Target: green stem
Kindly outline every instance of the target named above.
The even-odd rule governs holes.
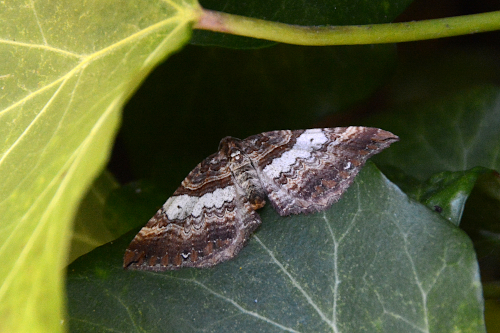
[[[439,19],[398,23],[351,26],[305,26],[291,25],[224,13],[203,9],[195,28],[214,31],[290,44],[303,45],[343,45],[389,43],[404,42],[447,37],[496,30],[500,30],[500,11]]]

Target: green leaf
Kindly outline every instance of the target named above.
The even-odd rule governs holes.
[[[480,176],[477,181],[471,195],[471,199],[467,203],[467,208],[466,213],[463,219],[466,224],[464,228],[468,226],[475,225],[477,229],[485,231],[489,233],[500,234],[500,173],[496,172],[490,172]],[[496,237],[495,243],[500,243],[498,237]]]
[[[369,125],[382,127],[400,136],[400,141],[384,153],[384,163],[393,166],[385,169],[389,178],[399,185],[403,190],[432,209],[443,209],[442,215],[455,224],[459,224],[467,201],[479,176],[500,168],[500,87],[465,85],[466,78],[470,78],[469,70],[465,69],[465,78],[457,77],[458,90],[441,97],[443,91],[439,91],[431,96],[429,91],[422,94],[427,98],[415,98],[405,95],[408,100],[401,103],[382,119],[373,121]],[[491,241],[479,234],[487,220],[490,225],[498,225],[500,220],[497,213],[486,214],[496,210],[498,200],[485,209],[484,203],[491,200],[479,199],[482,205],[469,205],[470,212],[464,211],[468,218],[465,228],[470,235],[475,235],[475,244],[483,248],[481,252],[485,252],[484,247],[491,249]],[[482,185],[492,192],[496,188],[495,181],[488,181]],[[374,160],[379,161],[380,156],[375,156]],[[477,244],[478,239],[484,244]],[[416,92],[421,90],[413,87]],[[493,242],[495,248],[499,247]]]
[[[144,181],[131,183],[120,187],[109,172],[104,171],[94,182],[80,204],[79,208],[74,221],[73,237],[71,241],[71,249],[69,257],[69,262],[101,245],[116,239],[132,229],[140,225],[144,221],[149,219],[151,212],[157,210],[164,202],[167,194],[160,190],[153,184]]]
[[[201,330],[211,332],[236,331],[295,332],[444,332],[484,332],[483,307],[477,264],[471,242],[461,230],[424,206],[411,200],[380,173],[372,164],[368,163],[339,202],[326,211],[315,214],[281,218],[269,206],[261,210],[262,225],[239,255],[232,260],[209,269],[190,269],[161,273],[122,270],[122,256],[134,233],[129,234],[78,259],[69,268],[67,281],[70,326],[72,332],[112,331],[190,332]]]
[[[500,107],[500,87],[476,87],[464,88],[449,95],[430,98],[417,104],[413,101],[404,104],[393,110],[392,117],[385,116],[382,121],[374,121],[370,125],[379,126],[400,136],[400,142],[392,147],[384,156],[386,164],[395,166],[407,174],[421,181],[425,180],[437,173],[445,171],[463,171],[479,166],[495,170],[500,170]]]
[[[287,1],[288,2],[258,0],[250,1],[228,0],[224,1],[216,0],[203,0],[199,2],[204,8],[277,22],[299,25],[311,26],[334,25],[354,25],[392,22],[414,0],[353,0],[349,1],[341,0]],[[207,31],[195,30],[191,43],[202,45],[214,45],[235,48],[256,48],[268,46],[275,44],[274,42],[266,41]]]
[[[461,228],[466,231],[473,241],[476,252],[481,264],[481,276],[483,284],[485,299],[498,299],[500,292],[497,269],[500,265],[500,174],[497,172],[489,172],[479,177],[473,190],[466,204],[461,224]]]
[[[0,66],[1,83],[0,110],[0,176],[0,223],[2,230],[0,237],[0,256],[5,259],[0,270],[0,332],[56,332],[62,330],[63,314],[62,269],[66,264],[72,219],[83,195],[106,162],[120,118],[120,108],[152,68],[169,54],[178,50],[190,37],[192,23],[196,18],[199,10],[195,1],[133,2],[62,2],[52,1],[25,3],[11,1],[0,4],[0,51],[2,55]]]
[[[81,202],[74,220],[74,224],[69,257],[68,262],[72,262],[73,260],[99,246],[117,238],[130,229],[126,224],[120,223],[111,220],[105,213],[106,202],[110,194],[120,186],[109,172],[105,171],[96,179]],[[125,228],[121,230],[116,230],[115,226],[124,226]]]
[[[476,167],[466,171],[442,172],[434,175],[425,182],[414,184],[412,180],[404,186],[405,192],[414,199],[421,202],[432,210],[439,212],[445,218],[454,224],[458,226],[461,220],[466,201],[469,197],[477,180],[480,175],[490,172],[488,169],[481,167]],[[400,184],[403,182],[396,182]]]

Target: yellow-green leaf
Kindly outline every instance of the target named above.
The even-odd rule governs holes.
[[[71,232],[71,222],[80,199],[106,161],[113,138],[120,120],[120,111],[124,102],[157,63],[180,48],[190,37],[192,24],[199,15],[199,6],[195,0],[139,1],[43,1],[34,2],[8,1],[0,3],[0,124],[0,256],[3,260],[0,276],[0,332],[55,332],[63,330],[64,318],[62,283]]]
[[[79,205],[78,211],[74,219],[74,224],[68,260],[68,263],[99,246],[117,238],[130,229],[125,223],[119,223],[112,220],[106,213],[105,206],[109,196],[113,191],[118,189],[119,185],[110,172],[104,171],[94,182]],[[110,221],[113,221],[113,225],[111,225]]]

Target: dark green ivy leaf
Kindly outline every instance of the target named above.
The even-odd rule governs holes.
[[[67,284],[70,328],[74,332],[103,331],[139,332],[432,332],[485,332],[483,320],[483,304],[477,264],[471,242],[463,232],[438,214],[410,199],[380,173],[373,164],[368,163],[341,200],[326,211],[315,214],[280,217],[269,206],[260,211],[263,223],[247,245],[236,258],[209,269],[190,269],[161,273],[122,270],[123,252],[135,233],[131,233],[76,260],[68,269]]]
[[[463,171],[479,166],[500,171],[500,87],[486,86],[479,87],[475,86],[455,92],[447,96],[439,96],[416,104],[412,103],[403,105],[393,110],[392,117],[384,116],[383,125],[378,122],[370,125],[383,128],[396,134],[401,138],[400,142],[384,154],[385,163],[399,168],[409,175],[421,181],[425,180],[437,173],[445,171]]]

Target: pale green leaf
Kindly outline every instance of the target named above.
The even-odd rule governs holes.
[[[96,179],[81,202],[74,220],[74,225],[68,262],[71,262],[78,257],[90,251],[96,247],[113,240],[117,238],[129,229],[126,224],[113,221],[111,215],[107,214],[105,209],[108,198],[113,191],[118,189],[119,185],[114,178],[109,172],[105,171]],[[126,230],[119,229],[120,226],[124,226]]]
[[[192,23],[200,12],[196,1],[171,0],[154,2],[106,1],[51,1],[33,2],[9,1],[0,3],[0,134],[0,255],[4,260],[0,273],[0,332],[54,332],[62,330],[63,306],[62,281],[72,218],[81,198],[106,161],[115,132],[120,121],[120,111],[124,102],[152,68],[169,54],[179,49],[190,37]]]

